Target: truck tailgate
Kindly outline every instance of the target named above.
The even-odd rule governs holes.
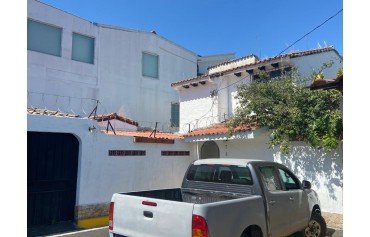
[[[134,237],[156,236],[161,237],[191,237],[193,204],[191,203],[180,202],[143,197],[121,194],[114,194],[112,201],[114,201],[113,226],[113,233],[125,236]],[[156,206],[145,205],[143,202],[155,203]]]

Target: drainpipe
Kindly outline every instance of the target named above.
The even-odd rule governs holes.
[[[197,160],[201,159],[199,157],[199,143],[197,140],[196,145],[196,156]]]

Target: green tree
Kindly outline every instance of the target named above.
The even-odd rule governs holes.
[[[228,123],[230,134],[236,127],[245,125],[256,121],[259,127],[266,127],[271,129],[270,142],[270,147],[275,146],[280,146],[281,151],[285,154],[290,153],[290,141],[304,141],[309,143],[312,147],[319,148],[323,147],[329,150],[336,148],[342,139],[342,112],[340,108],[340,104],[342,100],[342,95],[340,91],[334,90],[311,90],[304,85],[306,80],[291,73],[280,78],[268,80],[261,80],[242,85],[238,89],[237,97],[235,98],[239,100],[240,106],[237,110],[232,120]]]

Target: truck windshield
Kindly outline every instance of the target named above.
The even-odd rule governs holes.
[[[191,165],[187,174],[187,180],[194,181],[212,182],[223,183],[235,184],[248,185],[252,185],[253,183],[250,171],[248,167],[244,167],[229,165],[218,165],[203,164],[199,165]]]

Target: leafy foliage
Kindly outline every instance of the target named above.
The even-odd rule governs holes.
[[[323,147],[329,150],[336,148],[342,138],[342,112],[340,108],[340,104],[342,100],[342,93],[336,90],[311,90],[302,84],[303,79],[290,74],[277,79],[253,81],[249,84],[244,84],[238,88],[238,93],[236,97],[239,101],[239,108],[237,109],[233,119],[228,123],[230,132],[234,128],[247,124],[256,119],[259,127],[266,127],[272,130],[270,138],[270,146],[279,146],[283,153],[289,153],[290,147],[290,142],[296,140],[308,142],[312,147],[319,148]]]

